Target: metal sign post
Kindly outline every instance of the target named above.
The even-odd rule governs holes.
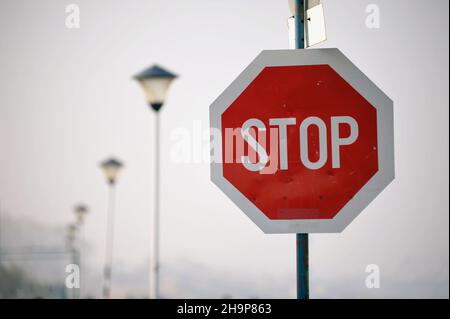
[[[309,299],[309,237],[307,233],[296,234],[296,262],[297,284],[297,299]],[[295,0],[295,49],[305,49],[305,37],[306,33],[305,30],[305,12],[308,7],[307,0]]]

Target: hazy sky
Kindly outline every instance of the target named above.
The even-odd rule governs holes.
[[[288,49],[287,18],[289,14],[287,1],[267,0],[193,0],[189,1],[137,0],[12,1],[0,0],[0,202],[5,214],[58,227],[72,221],[71,208],[76,202],[84,201],[90,209],[84,232],[90,247],[89,262],[99,273],[103,265],[107,194],[107,185],[97,164],[107,156],[113,155],[126,162],[117,184],[115,260],[116,279],[129,278],[130,286],[112,291],[115,296],[146,292],[149,245],[153,207],[153,133],[154,115],[145,104],[142,90],[130,77],[156,61],[181,76],[172,87],[162,114],[161,216],[162,293],[171,296],[194,297],[219,297],[226,293],[239,297],[295,297],[295,235],[265,235],[209,180],[209,163],[176,164],[170,161],[171,135],[177,128],[191,129],[196,124],[208,129],[209,105],[239,74],[262,49]],[[394,101],[396,178],[342,234],[312,234],[310,242],[311,297],[449,297],[449,183],[448,0],[402,1],[323,0],[329,40],[317,47],[338,47]],[[77,3],[81,11],[81,29],[66,29],[65,5]],[[378,264],[381,271],[381,289],[367,289],[365,285],[367,264]],[[365,26],[366,6],[372,2],[380,6],[380,29],[370,29]]]

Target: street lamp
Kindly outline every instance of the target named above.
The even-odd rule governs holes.
[[[162,107],[165,101],[168,90],[172,82],[178,76],[156,65],[153,65],[135,76],[134,79],[137,80],[143,89],[147,102],[152,109],[156,112],[155,125],[155,187],[154,210],[154,216],[155,220],[154,225],[154,257],[155,287],[155,299],[159,299],[159,270],[160,266],[159,261],[159,199],[159,181],[160,177],[159,164],[160,148],[159,150],[160,136],[159,111]]]
[[[80,227],[84,222],[84,220],[88,211],[87,206],[86,206],[83,204],[79,204],[74,207],[74,212],[77,223]]]
[[[123,165],[121,162],[113,158],[109,158],[101,163],[101,167],[109,184],[114,185],[118,174]]]
[[[79,255],[77,250],[75,247],[74,243],[76,235],[77,229],[77,225],[73,223],[72,223],[68,225],[67,232],[67,248],[72,256],[72,264],[77,265],[79,265]],[[79,299],[79,288],[75,288],[73,292],[73,298],[75,299]]]
[[[142,87],[144,92],[147,103],[157,112],[161,109],[165,101],[166,96],[171,83],[178,76],[170,72],[157,65],[153,65],[133,77],[137,80]]]
[[[84,272],[82,268],[82,259],[80,255],[82,255],[83,253],[83,260],[85,260],[84,258],[84,251],[82,243],[82,241],[84,238],[84,228],[82,228],[85,219],[88,212],[88,209],[86,205],[80,203],[74,206],[73,212],[75,216],[76,222],[76,226],[79,232],[79,245],[78,243],[79,249],[79,254],[78,259],[80,271],[80,282],[82,283],[84,282],[83,278]],[[83,285],[80,285],[80,295],[82,294],[81,287]]]
[[[109,298],[110,296],[112,275],[113,247],[114,219],[114,188],[117,176],[120,170],[124,166],[121,162],[113,158],[109,158],[101,163],[101,167],[104,173],[110,187],[109,194],[109,200],[107,218],[106,248],[106,255],[104,271],[103,290],[103,298]]]

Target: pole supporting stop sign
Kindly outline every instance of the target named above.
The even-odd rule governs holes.
[[[212,129],[220,134],[213,134],[213,148],[211,166],[211,177],[213,182],[255,223],[266,233],[312,233],[341,232],[394,178],[393,115],[393,102],[351,62],[337,49],[263,51],[213,103],[210,108],[210,124]]]

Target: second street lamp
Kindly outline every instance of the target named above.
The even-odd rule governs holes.
[[[134,79],[137,80],[142,87],[148,104],[155,112],[156,117],[155,120],[155,187],[154,210],[154,253],[155,291],[155,299],[159,299],[159,272],[160,268],[159,259],[159,239],[160,235],[159,230],[159,187],[160,169],[159,165],[160,153],[159,145],[160,141],[160,133],[159,112],[165,101],[168,90],[172,82],[178,76],[156,65],[153,65],[135,76]]]
[[[114,188],[117,176],[120,170],[124,166],[121,162],[113,158],[110,158],[101,163],[101,167],[110,186],[107,222],[106,245],[106,255],[104,271],[103,284],[103,298],[110,298],[112,275],[113,250],[114,228],[114,206],[115,202],[114,195]]]

